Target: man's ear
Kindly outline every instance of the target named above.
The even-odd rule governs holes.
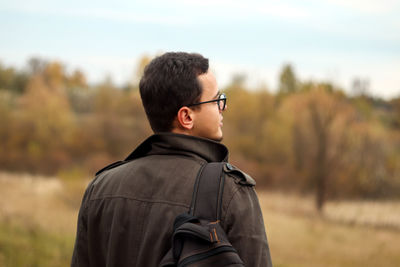
[[[179,125],[178,126],[183,129],[186,130],[190,130],[193,128],[194,122],[194,111],[189,108],[184,106],[180,108],[177,114],[177,120]]]

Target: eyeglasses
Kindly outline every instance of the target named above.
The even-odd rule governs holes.
[[[188,107],[198,105],[207,103],[218,102],[218,107],[220,111],[221,111],[225,110],[226,106],[226,101],[227,99],[225,94],[223,93],[221,93],[218,98],[213,100],[201,102],[193,104],[187,105]]]

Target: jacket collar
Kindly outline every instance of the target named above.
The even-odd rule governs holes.
[[[151,136],[142,143],[124,160],[126,161],[131,160],[149,155],[180,155],[193,157],[210,162],[228,162],[228,149],[222,144],[212,140],[193,136],[173,133],[159,133]]]

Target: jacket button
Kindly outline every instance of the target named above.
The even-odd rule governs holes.
[[[226,163],[226,166],[228,170],[233,170],[234,169],[232,165],[228,163]]]

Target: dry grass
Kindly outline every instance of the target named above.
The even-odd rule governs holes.
[[[325,217],[329,220],[351,224],[362,225],[384,228],[391,228],[400,230],[400,201],[382,201],[378,202],[374,201],[343,201],[341,202],[332,202],[327,204],[325,208]]]
[[[372,203],[368,202],[342,203],[329,203],[326,208],[325,215],[320,217],[314,210],[312,198],[307,198],[270,192],[261,192],[259,196],[262,207],[273,260],[275,267],[292,266],[350,266],[400,266],[400,231],[392,228],[371,227],[370,225],[385,226],[389,218],[394,218],[394,225],[398,223],[396,215],[392,217],[391,213],[396,212],[386,206],[398,208],[400,203]],[[357,214],[368,214],[357,218]],[[369,214],[367,206],[372,205]],[[362,225],[364,222],[368,222],[368,226]],[[351,219],[352,224],[348,224]]]
[[[274,267],[301,266],[353,266],[400,266],[400,202],[340,202],[328,203],[323,216],[319,216],[315,211],[312,198],[298,196],[275,192],[258,192],[268,235]],[[72,249],[76,226],[76,221],[80,200],[87,181],[25,175],[15,175],[0,173],[0,266],[68,266]]]
[[[400,230],[400,201],[370,201],[361,200],[357,201],[331,201],[326,203],[323,212],[323,219],[328,221],[353,225],[359,225],[376,227],[381,228],[390,228]],[[314,196],[302,196],[291,194],[276,192],[263,192],[259,194],[263,209],[278,211],[293,215],[308,216],[314,217],[320,215],[316,212],[314,200]]]
[[[78,207],[70,204],[68,186],[59,179],[52,177],[33,176],[29,175],[0,173],[0,266],[8,267],[21,266],[39,266],[43,267],[52,266],[68,266],[71,258],[75,232]],[[82,188],[84,184],[80,182]]]
[[[65,192],[65,185],[58,179],[54,177],[33,176],[24,174],[20,175],[0,173],[0,220],[15,223],[29,224],[47,230],[57,232],[71,232],[75,230],[76,219],[77,215],[77,207],[69,205]]]

